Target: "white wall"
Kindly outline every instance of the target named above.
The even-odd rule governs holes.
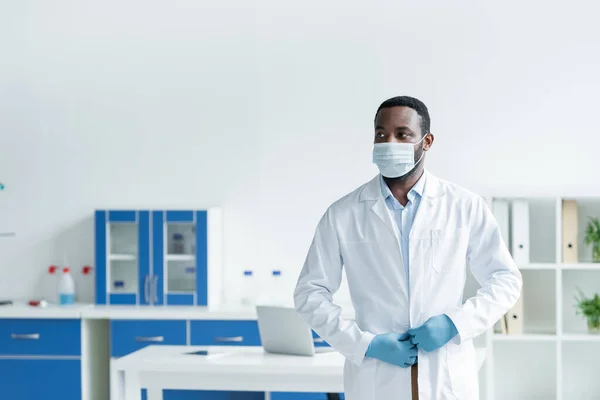
[[[595,130],[600,79],[599,28],[596,19],[600,6],[590,1],[499,2],[325,1],[282,2],[273,0],[204,2],[195,0],[162,1],[23,0],[0,3],[0,176],[7,188],[0,196],[0,231],[16,229],[17,238],[0,240],[0,297],[31,297],[47,264],[61,262],[65,251],[73,267],[93,262],[91,213],[94,208],[129,207],[200,207],[222,204],[226,213],[226,270],[229,284],[236,281],[243,269],[282,269],[287,277],[286,294],[291,289],[322,211],[333,201],[377,173],[370,161],[373,113],[382,100],[401,93],[417,96],[429,105],[436,142],[426,162],[432,172],[484,194],[600,194],[598,136]],[[226,297],[237,298],[231,289]]]

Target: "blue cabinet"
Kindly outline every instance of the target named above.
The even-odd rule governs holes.
[[[21,400],[43,399],[52,400],[80,400],[82,396],[81,387],[81,362],[77,359],[20,359],[0,358],[0,390],[2,399]]]
[[[1,319],[0,324],[0,398],[15,400],[45,399],[52,400],[80,400],[82,395],[81,380],[81,327],[80,320],[68,319]]]
[[[208,301],[208,211],[153,211],[152,216],[153,242],[153,269],[155,289],[155,304],[180,305],[207,305]]]
[[[327,400],[327,395],[324,393],[302,393],[280,392],[271,392],[271,400]]]
[[[196,391],[174,390],[163,390],[163,400],[264,400],[265,396],[263,392],[235,392],[213,391]],[[142,400],[148,400],[145,391],[142,395]]]
[[[201,346],[260,346],[260,336],[257,321],[227,320],[199,320],[195,321],[191,321],[190,344]]]
[[[98,210],[95,214],[96,304],[116,304],[122,305],[151,304],[150,289],[150,211],[122,210],[116,210],[110,211]]]
[[[97,210],[95,214],[96,294],[96,304],[141,305],[208,305],[218,300],[220,293],[220,274],[222,270],[221,214],[219,208],[208,210]]]
[[[121,357],[138,350],[149,345],[186,345],[187,341],[187,321],[181,320],[166,320],[162,321],[154,320],[115,320],[111,322],[110,336],[111,350],[111,357]]]
[[[81,352],[81,325],[80,320],[66,319],[2,319],[0,323],[0,355],[17,356],[79,356]]]

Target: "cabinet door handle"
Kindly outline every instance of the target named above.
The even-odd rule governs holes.
[[[158,303],[158,293],[157,295],[158,287],[158,277],[159,276],[155,275],[153,277],[153,303],[156,304]]]
[[[313,339],[314,343],[324,343],[325,341],[324,339],[320,338],[315,338]]]
[[[217,337],[214,339],[216,343],[217,342],[236,342],[238,343],[243,341],[243,336],[237,336],[235,337]]]
[[[14,334],[14,333],[10,336],[15,340],[37,340],[40,338],[40,334],[39,333],[29,334]]]
[[[139,336],[135,338],[136,343],[137,342],[164,342],[164,336],[146,337],[141,337]]]
[[[145,298],[145,302],[149,304],[151,300],[150,297],[150,284],[149,286],[150,281],[150,277],[148,274],[145,278],[144,285],[145,286],[144,290]]]

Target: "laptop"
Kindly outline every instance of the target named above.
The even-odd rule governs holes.
[[[293,355],[306,356],[313,356],[319,353],[326,353],[335,351],[330,347],[314,347],[315,339],[313,338],[312,331],[308,325],[298,314],[294,308],[278,306],[269,306],[263,305],[256,307],[258,324],[261,343],[265,351],[269,353]]]

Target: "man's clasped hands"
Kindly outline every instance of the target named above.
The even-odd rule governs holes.
[[[416,328],[412,328],[403,333],[388,333],[376,335],[371,342],[366,353],[367,357],[376,359],[394,365],[405,368],[414,365],[417,361],[418,350],[429,352],[439,349],[456,336],[458,332],[452,320],[446,314],[442,314],[430,318],[422,325]]]

